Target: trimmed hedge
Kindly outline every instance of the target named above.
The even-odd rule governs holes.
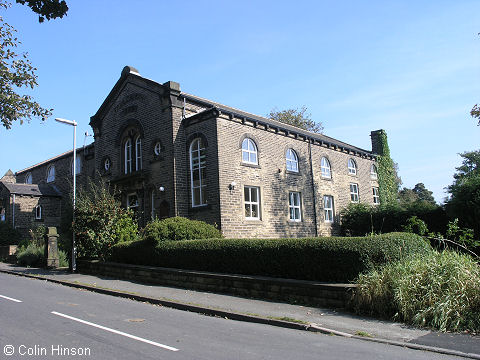
[[[395,261],[413,253],[424,253],[430,251],[430,247],[419,235],[404,233],[392,233],[367,237],[346,237],[283,239],[223,239],[172,241],[166,241],[155,244],[146,240],[116,244],[113,248],[110,261],[133,264],[225,273],[233,273],[319,281],[342,282],[353,281],[359,274],[391,261]]]
[[[143,239],[155,243],[159,241],[177,240],[175,241],[183,240],[202,239],[221,238],[222,236],[221,232],[216,228],[214,226],[201,221],[193,220],[181,217],[172,217],[161,220],[156,219],[148,224],[143,231]]]

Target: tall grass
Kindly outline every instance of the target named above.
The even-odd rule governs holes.
[[[358,282],[359,286],[355,302],[356,310],[361,313],[369,313],[402,321],[419,326],[432,328],[442,331],[463,331],[480,332],[480,266],[469,256],[450,251],[439,252],[433,251],[426,254],[418,255],[386,265],[382,268],[359,276]]]

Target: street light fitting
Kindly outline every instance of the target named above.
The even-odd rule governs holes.
[[[77,122],[73,121],[74,120],[69,120],[61,118],[55,118],[55,121],[66,124],[73,126],[77,126]]]

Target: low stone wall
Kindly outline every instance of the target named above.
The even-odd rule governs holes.
[[[0,246],[0,259],[5,259],[11,261],[13,261],[15,258],[15,254],[17,250],[17,245],[9,245],[5,246]]]
[[[108,276],[116,278],[126,279],[149,283],[220,293],[230,294],[239,296],[282,301],[332,308],[347,308],[357,286],[353,284],[334,284],[297,280],[241,275],[225,274],[166,268],[133,265],[127,264],[80,260],[76,263],[78,271],[84,273]]]

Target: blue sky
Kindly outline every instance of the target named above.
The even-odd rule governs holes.
[[[27,51],[32,62],[37,68],[39,86],[29,93],[45,107],[54,109],[53,116],[44,123],[34,119],[29,123],[15,124],[11,130],[0,129],[0,176],[9,169],[17,171],[68,150],[72,147],[72,131],[70,127],[54,122],[56,116],[78,121],[77,144],[83,145],[85,131],[91,132],[88,123],[118,79],[124,65],[134,66],[144,76],[162,83],[170,80],[179,82],[183,91],[260,115],[265,115],[273,108],[284,109],[306,105],[314,120],[323,122],[325,134],[367,150],[371,149],[369,132],[381,128],[387,130],[392,158],[398,163],[403,185],[410,188],[422,181],[440,203],[445,198],[444,188],[452,183],[455,168],[462,162],[458,153],[479,149],[480,129],[469,115],[471,107],[480,101],[480,25],[477,20],[480,9],[480,1],[260,1],[219,1],[101,0],[67,0],[70,9],[67,17],[39,24],[36,15],[27,7],[15,4],[7,10],[0,10],[0,15],[18,30],[22,50]]]

